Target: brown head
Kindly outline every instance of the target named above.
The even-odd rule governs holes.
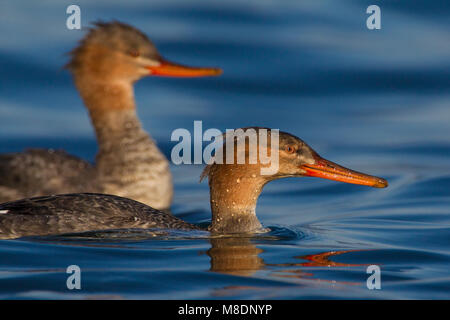
[[[205,68],[189,67],[170,62],[164,59],[147,36],[137,29],[129,25],[118,22],[98,22],[87,34],[70,54],[72,58],[66,66],[72,73],[77,87],[91,112],[120,109],[134,109],[134,105],[132,85],[136,81],[145,76],[190,77],[214,76],[221,74],[221,70],[217,68]]]
[[[317,177],[349,183],[381,188],[387,187],[388,183],[385,179],[365,174],[345,168],[321,157],[309,146],[299,138],[290,134],[265,128],[244,128],[243,130],[247,136],[256,133],[256,140],[241,135],[240,139],[232,136],[233,143],[227,144],[231,137],[226,137],[223,147],[219,153],[219,162],[216,154],[215,162],[207,166],[202,174],[202,177],[208,176],[209,180],[212,216],[211,231],[220,233],[251,232],[261,230],[261,225],[255,215],[255,211],[257,199],[265,184],[272,180],[289,177],[302,177],[306,176]],[[251,149],[257,150],[257,159],[255,163]],[[233,146],[232,151],[228,154],[233,154],[227,162],[227,151]],[[245,163],[239,162],[239,153],[245,158]],[[267,155],[270,159],[264,160],[262,156]],[[260,140],[266,135],[267,139]],[[240,145],[239,141],[244,141]]]
[[[156,48],[146,35],[137,29],[129,25],[115,21],[107,23],[101,22],[95,23],[95,27],[91,28],[88,33],[81,41],[78,47],[71,52],[71,61],[65,66],[76,75],[81,74],[86,74],[99,80],[111,81],[115,80],[132,82],[149,75],[181,77],[195,77],[219,75],[222,71],[217,68],[199,68],[182,66],[163,59]]]

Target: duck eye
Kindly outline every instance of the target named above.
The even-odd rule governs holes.
[[[137,57],[141,56],[140,55],[139,51],[135,50],[131,50],[130,52],[129,50],[129,55],[136,58]]]
[[[291,154],[295,152],[295,148],[293,146],[289,145],[285,147],[285,150],[286,152]]]

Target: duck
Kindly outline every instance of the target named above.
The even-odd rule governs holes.
[[[139,30],[127,24],[116,21],[95,23],[75,49],[70,52],[70,60],[65,67],[71,72],[76,87],[87,109],[96,134],[98,150],[94,164],[60,150],[46,149],[28,149],[23,152],[0,154],[0,203],[23,198],[53,194],[91,192],[117,195],[133,199],[161,210],[169,210],[173,195],[173,183],[168,161],[149,134],[144,130],[137,115],[133,87],[135,82],[146,76],[171,77],[202,77],[219,75],[222,71],[217,68],[190,67],[171,62],[163,58],[149,38]]]
[[[257,127],[241,128],[244,133],[251,128],[257,135],[257,139],[236,139],[236,137],[225,137],[222,146],[210,160],[202,172],[201,179],[208,178],[212,220],[206,230],[214,235],[233,234],[250,234],[266,232],[256,215],[256,204],[264,186],[271,181],[289,177],[315,177],[379,188],[386,188],[389,184],[385,179],[355,171],[344,167],[323,158],[301,139],[291,134],[273,129]],[[191,231],[204,229],[202,227],[182,220],[172,215],[137,201],[115,195],[88,193],[75,193],[28,198],[0,204],[0,238],[7,239],[28,236],[53,235],[112,229],[169,229]],[[250,161],[251,149],[271,155],[270,161],[266,161],[259,157],[254,162]],[[244,161],[237,161],[239,154],[243,151]],[[230,162],[227,158],[227,150],[231,150]],[[265,171],[274,163],[276,158],[277,166]],[[265,148],[263,141],[261,133],[266,135]]]

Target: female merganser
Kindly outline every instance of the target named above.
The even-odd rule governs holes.
[[[128,25],[117,22],[97,23],[71,53],[71,59],[66,67],[71,71],[76,86],[88,110],[95,129],[99,147],[95,167],[85,161],[61,151],[34,149],[19,153],[0,155],[0,202],[41,195],[80,192],[95,192],[113,194],[131,198],[162,210],[169,208],[172,200],[173,186],[168,162],[155,143],[143,129],[136,114],[133,87],[134,82],[145,76],[195,77],[219,75],[221,71],[216,68],[199,68],[187,67],[172,63],[162,58],[153,44],[142,32]]]
[[[208,230],[215,234],[238,233],[252,233],[264,231],[255,213],[257,200],[265,184],[278,178],[310,176],[380,188],[385,188],[388,184],[386,180],[354,171],[343,167],[322,158],[302,140],[288,133],[279,132],[278,146],[273,147],[269,139],[267,151],[278,154],[278,169],[270,174],[261,174],[261,169],[272,164],[258,160],[252,165],[247,151],[257,143],[250,139],[244,139],[245,161],[242,165],[237,160],[232,164],[216,161],[207,166],[201,176],[209,177],[210,197],[212,220]],[[199,230],[198,226],[185,222],[171,215],[130,199],[110,195],[81,193],[32,198],[6,203],[0,205],[0,238],[15,238],[25,236],[58,234],[100,230],[129,228]],[[239,150],[238,146],[234,151],[235,161]],[[273,130],[264,128],[270,137]],[[259,134],[262,128],[252,128]],[[229,144],[224,144],[224,150]],[[257,150],[261,149],[258,143]]]

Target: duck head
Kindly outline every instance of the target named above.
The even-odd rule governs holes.
[[[159,53],[155,46],[146,35],[137,29],[129,25],[118,22],[98,22],[81,41],[78,47],[71,52],[71,61],[65,66],[77,77],[88,76],[99,81],[106,81],[111,82],[118,81],[133,82],[145,76],[192,77],[214,76],[221,74],[221,70],[217,68],[205,68],[189,67],[167,61]]]
[[[323,158],[301,139],[288,133],[264,128],[255,127],[236,130],[245,133],[232,136],[225,136],[225,141],[213,160],[202,173],[202,178],[207,176],[209,180],[212,217],[210,231],[218,233],[230,233],[257,232],[263,230],[261,225],[256,216],[255,211],[257,200],[265,184],[273,180],[290,177],[315,177],[379,188],[387,187],[388,182],[384,179],[359,172],[344,167]],[[271,161],[263,160],[265,154]],[[255,152],[258,156],[255,162],[254,156]]]

